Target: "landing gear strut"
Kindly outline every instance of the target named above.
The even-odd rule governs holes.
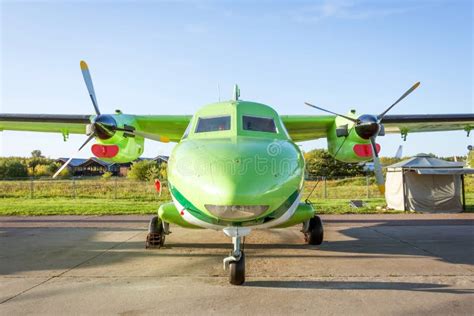
[[[302,232],[304,233],[305,241],[306,242],[311,245],[319,245],[323,242],[324,234],[323,226],[322,221],[319,216],[315,216],[312,218],[304,222]]]
[[[236,285],[242,285],[245,281],[245,255],[241,248],[242,238],[246,235],[250,233],[250,229],[248,228],[229,227],[224,229],[224,233],[232,238],[234,248],[229,257],[225,258],[223,261],[225,271],[229,266],[230,270],[229,280],[231,284]]]
[[[161,220],[158,216],[155,216],[150,220],[149,225],[148,234],[146,240],[146,248],[160,248],[164,245],[165,239],[166,234],[169,234],[168,229],[169,225]]]

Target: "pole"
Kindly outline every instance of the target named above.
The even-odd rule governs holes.
[[[76,197],[76,186],[75,179],[76,178],[72,177],[72,191],[73,195],[72,193],[74,200]]]
[[[117,177],[118,176],[114,177],[114,199],[117,199]]]
[[[370,191],[369,180],[369,176],[370,175],[366,174],[366,191],[367,199],[371,198],[370,197]]]
[[[30,180],[30,198],[33,199],[34,197],[34,181],[32,177]]]
[[[327,185],[327,179],[328,178],[324,177],[324,198],[326,199],[328,198]]]
[[[462,199],[463,211],[466,211],[466,207],[465,192],[465,187],[464,174],[462,174],[461,177],[462,193]]]

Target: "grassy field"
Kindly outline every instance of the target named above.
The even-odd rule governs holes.
[[[169,193],[165,185],[160,197],[156,192],[152,183],[132,181],[125,179],[114,179],[56,180],[44,179],[46,180],[0,181],[0,215],[105,215],[128,214],[155,214],[160,204],[170,201]],[[397,213],[401,211],[385,210],[385,201],[373,183],[368,184],[366,178],[353,178],[341,180],[321,181],[317,182],[311,181],[306,182],[303,199],[307,198],[312,189],[317,185],[309,200],[313,203],[320,214],[367,213]],[[466,177],[466,199],[469,212],[474,212],[474,177]],[[350,207],[349,202],[352,198],[365,201],[365,207],[357,209]]]

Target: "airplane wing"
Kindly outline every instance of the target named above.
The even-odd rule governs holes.
[[[0,113],[0,131],[4,130],[21,131],[48,132],[67,134],[86,134],[86,126],[91,123],[95,115],[68,115],[46,114],[20,114]],[[125,122],[130,124],[136,130],[146,135],[158,135],[167,137],[171,141],[179,142],[192,116],[178,115],[125,115]],[[120,115],[110,115],[113,117],[120,121]]]
[[[385,115],[381,122],[385,129],[385,133],[399,133],[404,134],[418,132],[449,131],[460,130],[464,130],[468,131],[474,129],[474,113],[466,113],[464,114],[439,114],[429,115],[425,114],[409,115]],[[281,118],[291,137],[295,141],[307,141],[327,137],[330,129],[334,123],[336,115],[286,115]]]
[[[314,140],[326,137],[329,130],[333,124],[337,116],[331,115],[282,115],[281,118],[292,140],[297,142],[300,141]]]

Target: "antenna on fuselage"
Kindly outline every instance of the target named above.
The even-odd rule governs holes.
[[[240,89],[236,83],[234,86],[233,96],[233,100],[235,101],[238,101],[240,96]]]

